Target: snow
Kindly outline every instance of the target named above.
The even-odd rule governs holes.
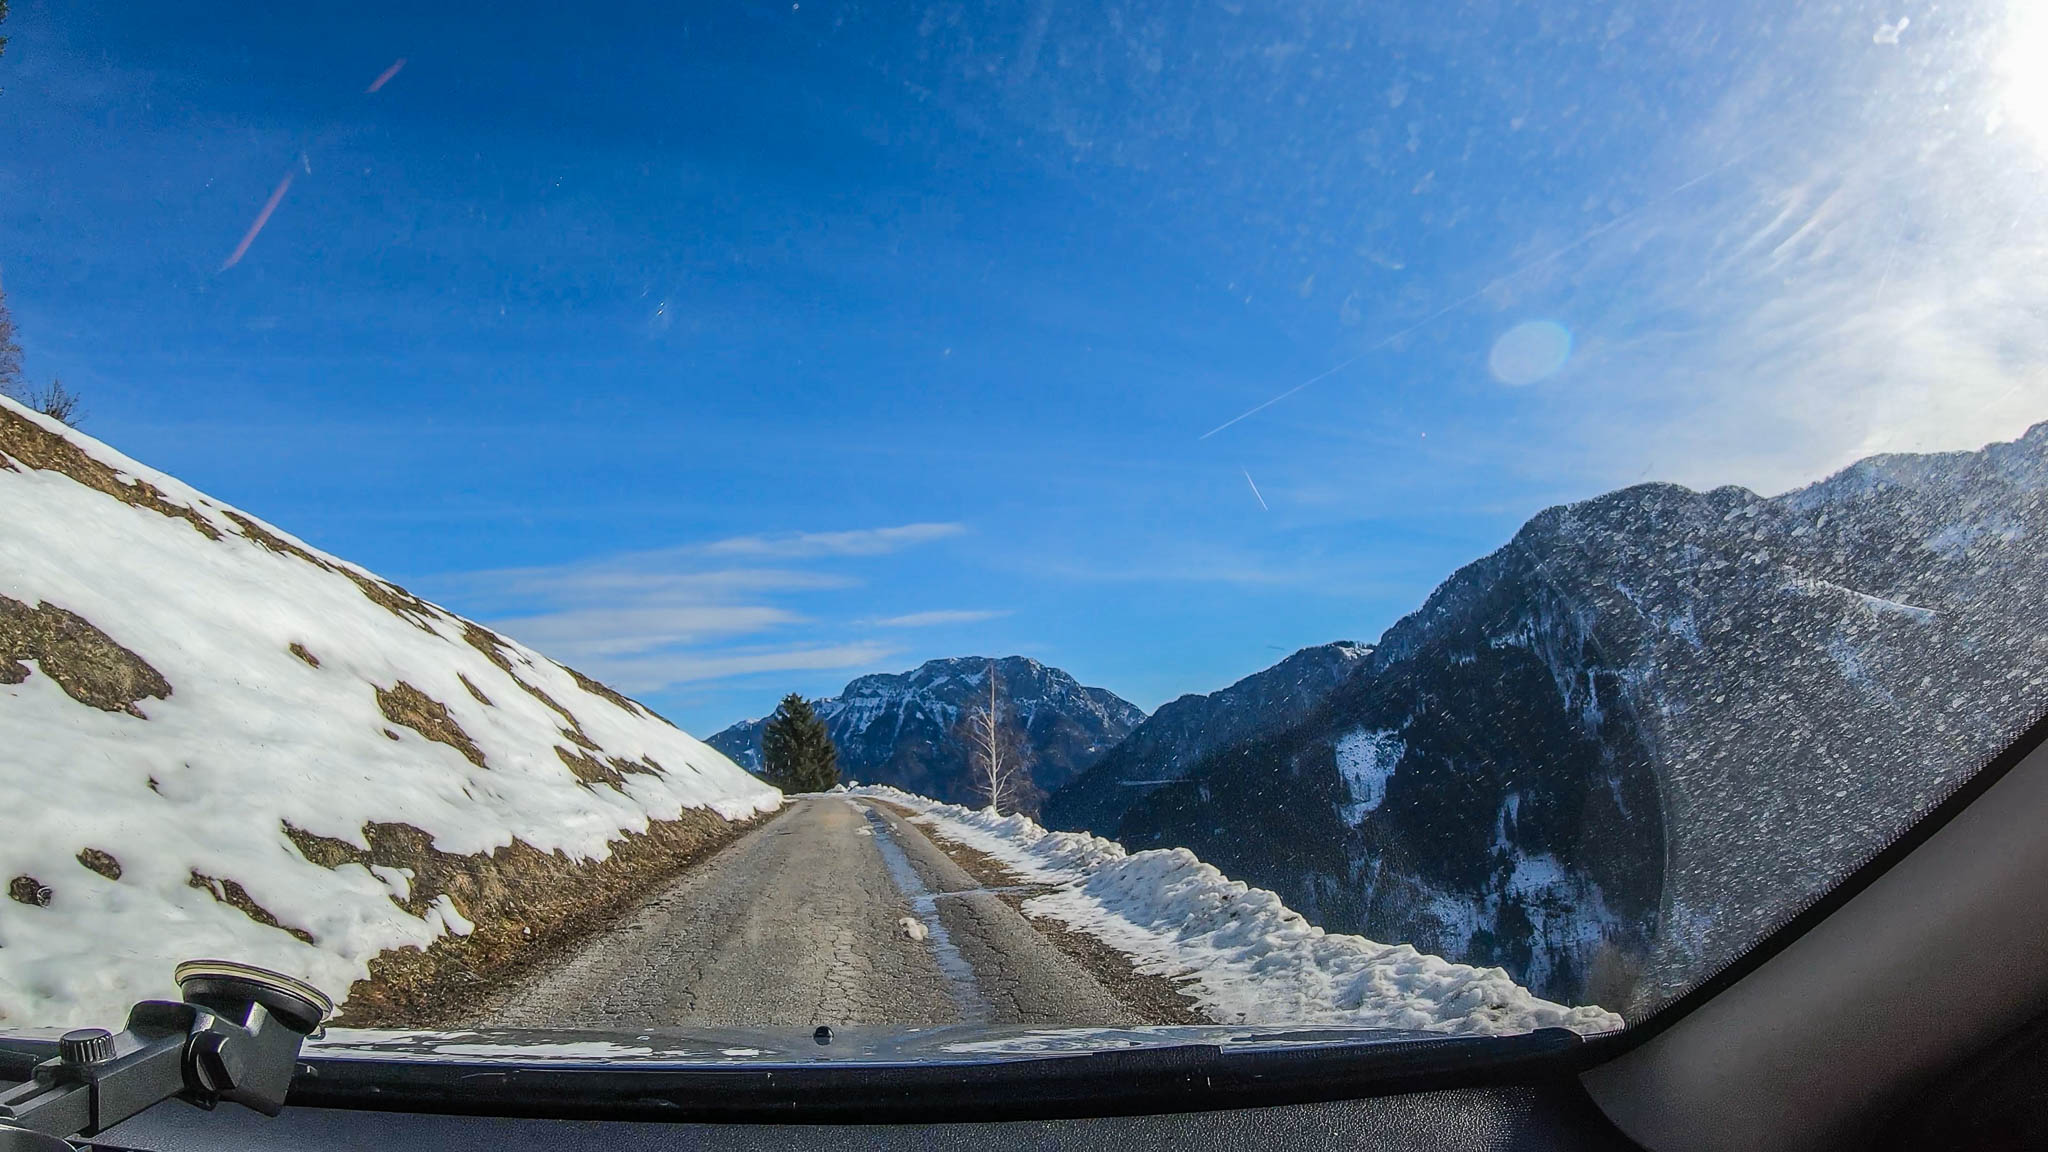
[[[472,931],[471,913],[443,895],[416,917],[400,906],[415,879],[402,869],[324,868],[303,859],[284,825],[366,847],[361,830],[370,821],[415,825],[444,853],[478,854],[519,841],[581,861],[608,857],[611,841],[696,807],[736,819],[779,806],[781,796],[687,733],[582,689],[566,669],[509,640],[502,646],[519,678],[564,706],[604,757],[652,758],[664,771],[626,776],[623,789],[582,786],[556,754],[565,721],[466,641],[461,618],[430,607],[422,628],[370,600],[342,571],[364,571],[307,547],[333,571],[245,538],[223,505],[84,436],[1,400],[0,420],[30,420],[194,512],[222,534],[211,540],[186,521],[122,502],[58,473],[0,460],[0,594],[32,606],[44,602],[76,614],[156,669],[173,688],[168,698],[139,700],[140,718],[75,701],[32,659],[27,680],[0,688],[0,880],[29,875],[54,890],[46,908],[0,900],[0,1022],[44,1027],[118,1023],[132,999],[171,994],[170,969],[181,959],[220,955],[284,971],[341,998],[379,952]],[[483,754],[487,768],[384,718],[374,694],[403,680],[442,705]],[[313,945],[252,919],[192,882],[194,875],[235,882],[283,924],[311,933]],[[111,852],[122,868],[111,881],[78,862],[84,848]],[[321,662],[313,668],[286,650],[297,642]],[[280,539],[307,546],[249,516]],[[492,701],[473,698],[463,677]]]
[[[2001,511],[1983,520],[1964,521],[1947,525],[1924,542],[1924,547],[1950,560],[1964,560],[1983,540],[1998,545],[2010,545],[2025,537],[2026,528]]]
[[[526,1060],[618,1062],[673,1059],[680,1053],[646,1044],[629,1044],[607,1039],[552,1040],[516,1034],[423,1031],[397,1032],[330,1028],[309,1043],[308,1050],[327,1060],[340,1059],[389,1060],[395,1055],[409,1062],[487,1058]],[[725,1055],[759,1055],[752,1049],[726,1050]]]
[[[1274,894],[1230,879],[1183,848],[1129,853],[1119,844],[1083,833],[1048,832],[1029,819],[947,805],[880,785],[850,791],[914,811],[913,820],[939,837],[993,856],[1028,881],[1055,888],[1026,902],[1025,911],[1088,933],[1131,957],[1140,972],[1190,980],[1184,987],[1211,1018],[1224,1023],[1386,1027],[1470,1034],[1507,1034],[1560,1026],[1589,1034],[1622,1029],[1622,1018],[1599,1007],[1570,1007],[1538,999],[1499,969],[1458,965],[1403,944],[1383,944],[1358,936],[1325,933],[1288,908]]]
[[[1864,592],[1820,579],[1800,575],[1787,582],[1785,589],[1799,594],[1813,596],[1831,594],[1849,597],[1860,607],[1874,616],[1904,618],[1920,624],[1933,623],[1940,615],[1935,610]]]
[[[1864,607],[1877,615],[1887,615],[1904,617],[1919,623],[1929,623],[1937,619],[1938,613],[1931,609],[1904,603],[1899,601],[1860,592],[1856,593]]]
[[[1352,802],[1341,807],[1341,814],[1347,826],[1356,827],[1384,801],[1388,782],[1405,752],[1405,744],[1396,731],[1358,728],[1347,732],[1336,741],[1334,749],[1337,770],[1347,786]]]

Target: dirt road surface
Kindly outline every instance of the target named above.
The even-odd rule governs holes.
[[[583,943],[497,999],[485,1017],[499,1028],[624,1028],[691,1026],[937,1025],[941,1024],[1115,1026],[1153,1023],[1115,997],[1084,963],[1054,945],[994,890],[979,883],[893,809],[862,800],[824,795],[796,798],[781,814],[646,900],[604,934]]]

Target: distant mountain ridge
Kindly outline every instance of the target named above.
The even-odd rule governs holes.
[[[1081,685],[1068,673],[1023,656],[961,657],[931,660],[906,673],[865,675],[850,682],[840,694],[813,703],[838,748],[841,777],[889,785],[954,803],[979,804],[970,779],[968,752],[955,733],[961,717],[986,691],[990,666],[994,667],[1004,708],[1012,711],[1032,760],[1031,777],[1040,795],[1052,792],[1095,763],[1145,718],[1142,710],[1105,689]],[[708,739],[710,745],[751,770],[759,771],[763,718],[733,725]],[[1025,808],[1036,811],[1036,796]]]
[[[1301,649],[1275,665],[1210,694],[1187,694],[1161,706],[1094,766],[1048,798],[1042,818],[1048,827],[1073,830],[1115,828],[1130,805],[1161,784],[1184,777],[1206,754],[1264,731],[1298,722],[1362,665],[1373,649],[1347,640]]]
[[[1270,888],[1325,928],[1402,941],[1467,963],[1498,964],[1540,995],[1639,1012],[1707,975],[1875,851],[1982,765],[2039,714],[2048,668],[2048,424],[1977,452],[1874,456],[1804,489],[1767,499],[1733,486],[1702,493],[1666,484],[1640,485],[1537,514],[1504,547],[1458,571],[1382,637],[1358,668],[1300,720],[1212,750],[1170,784],[1135,792],[1124,812],[1079,803],[1103,769],[1052,799],[1050,812],[1091,815],[1088,829],[1136,848],[1184,845],[1240,880]]]

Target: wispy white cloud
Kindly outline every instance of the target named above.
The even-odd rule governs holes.
[[[753,634],[803,621],[805,617],[777,606],[741,604],[641,604],[615,608],[575,608],[526,616],[498,617],[493,623],[521,641],[567,662],[627,656],[677,645],[702,643],[720,638]]]
[[[858,642],[832,645],[754,646],[708,651],[687,651],[608,661],[603,665],[608,682],[627,692],[651,692],[678,685],[772,672],[811,671],[871,667],[894,656],[898,650],[886,645]]]
[[[705,545],[704,552],[709,555],[790,558],[879,555],[962,534],[967,529],[960,523],[937,522],[911,524],[875,529],[817,533],[799,533],[735,537]]]
[[[1006,610],[933,610],[906,614],[879,619],[873,622],[877,627],[900,628],[922,628],[974,623],[1000,618],[1012,614]]]
[[[966,529],[957,523],[917,523],[848,531],[739,536],[698,544],[618,554],[565,564],[481,571],[451,576],[442,581],[443,595],[523,642],[629,691],[650,693],[681,684],[770,672],[818,670],[871,665],[896,651],[890,644],[834,638],[831,625],[789,603],[792,598],[856,586],[861,580],[838,567],[959,535]]]
[[[456,587],[501,599],[541,602],[596,600],[624,597],[634,601],[663,601],[691,603],[776,592],[828,589],[847,586],[851,581],[842,575],[793,569],[736,568],[703,569],[691,566],[705,562],[701,553],[685,550],[661,550],[620,555],[550,567],[486,570],[449,577]]]

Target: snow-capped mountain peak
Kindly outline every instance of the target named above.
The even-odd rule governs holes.
[[[1001,708],[1019,728],[1030,759],[1032,780],[1040,792],[1051,791],[1094,763],[1144,718],[1142,711],[1105,689],[1084,686],[1064,671],[1023,656],[993,657],[936,658],[906,672],[871,674],[853,679],[840,694],[813,703],[838,748],[842,777],[895,786],[950,801],[974,801],[966,750],[956,730],[964,713],[983,701],[993,668]],[[734,725],[709,738],[712,745],[746,766],[759,770],[762,719]]]

